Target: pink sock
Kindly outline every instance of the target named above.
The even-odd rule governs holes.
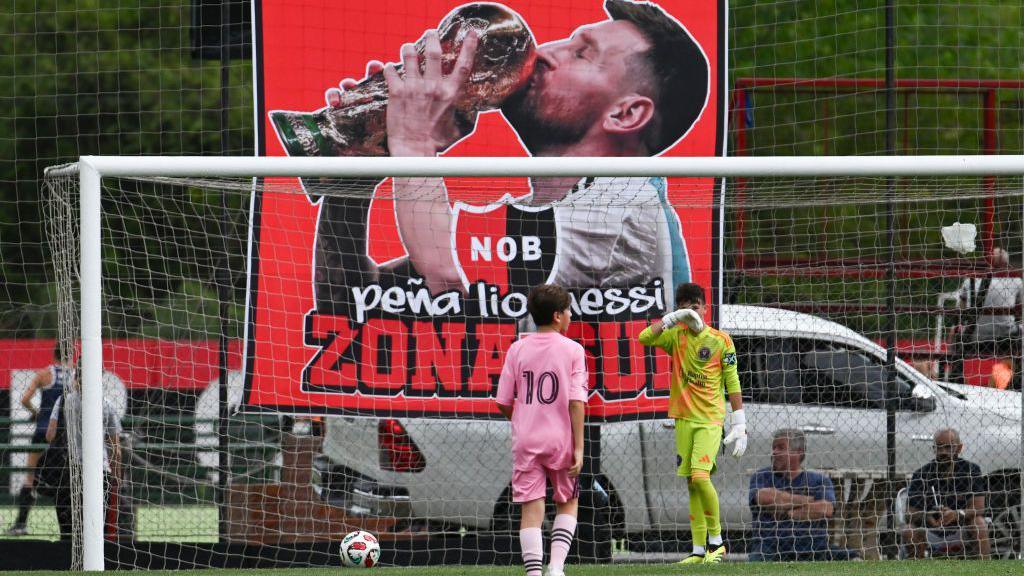
[[[520,530],[520,540],[524,565],[526,572],[526,576],[541,576],[543,564],[543,552],[542,533],[541,528],[529,528]]]
[[[576,517],[568,514],[560,514],[555,517],[552,531],[549,570],[553,572],[562,572],[572,541],[577,522]]]

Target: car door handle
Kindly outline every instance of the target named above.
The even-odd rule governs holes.
[[[917,442],[933,442],[933,436],[925,434],[915,434],[911,436],[912,441]]]
[[[835,434],[835,429],[831,427],[815,424],[808,425],[799,426],[800,431],[806,434],[827,435]]]
[[[676,427],[675,422],[673,421],[669,421],[665,422],[662,422],[662,427],[666,429],[675,429]]]

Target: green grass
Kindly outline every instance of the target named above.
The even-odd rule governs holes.
[[[980,562],[948,561],[862,562],[763,564],[734,563],[711,567],[700,566],[686,569],[670,564],[641,565],[633,564],[567,566],[567,576],[628,576],[698,574],[704,576],[727,576],[731,575],[756,576],[933,576],[1005,576],[1021,574],[1024,569],[1024,563],[1016,561]],[[368,571],[353,569],[340,569],[244,570],[246,574],[298,576],[338,576],[342,574],[361,574],[385,576],[523,576],[522,567],[447,566],[442,567],[378,568]],[[238,576],[243,570],[199,570],[170,572],[158,571],[146,572],[147,576],[182,576],[193,574],[200,576]],[[19,572],[11,574],[66,576],[69,572]]]
[[[136,540],[143,541],[183,542],[216,542],[218,531],[218,514],[215,506],[168,506],[146,505],[136,508]],[[59,540],[59,530],[54,509],[51,505],[43,504],[33,507],[28,520],[29,535],[25,538]],[[1,506],[0,511],[0,532],[12,523],[16,516],[16,506]],[[0,540],[7,538],[0,533]]]

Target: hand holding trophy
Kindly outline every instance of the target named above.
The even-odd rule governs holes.
[[[423,87],[422,79],[436,77],[438,65],[443,77],[450,80],[454,76],[461,88],[452,100],[454,124],[431,137],[441,149],[471,129],[479,112],[494,109],[523,86],[531,75],[535,56],[535,41],[520,17],[500,4],[481,3],[462,6],[451,13],[442,21],[436,33],[431,31],[413,46],[408,44],[402,51],[403,64],[393,66],[390,85],[406,84],[409,75],[407,69],[415,63],[420,71],[410,88]],[[389,98],[389,83],[383,72],[372,69],[367,78],[345,91],[328,91],[328,100],[336,99],[335,104],[310,113],[272,110],[269,114],[273,125],[289,156],[384,156],[389,154],[387,110]],[[467,40],[470,44],[461,63],[459,57]],[[430,86],[444,91],[448,86]]]

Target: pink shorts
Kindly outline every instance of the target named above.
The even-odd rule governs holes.
[[[539,464],[535,463],[531,466],[513,469],[512,484],[513,502],[522,503],[545,498],[547,481],[551,483],[553,490],[553,500],[558,503],[564,503],[579,497],[579,477],[569,478],[568,469],[549,469]]]

